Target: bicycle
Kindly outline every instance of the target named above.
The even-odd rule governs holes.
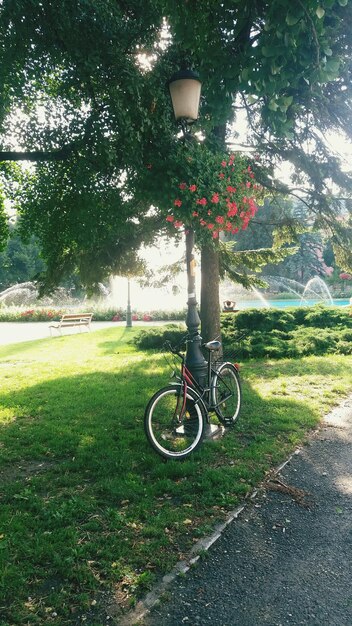
[[[179,375],[175,374],[177,382],[169,384],[156,392],[149,401],[145,411],[144,426],[147,438],[154,450],[163,457],[167,459],[183,459],[198,448],[202,441],[207,426],[210,422],[210,413],[215,413],[221,423],[225,426],[233,425],[238,417],[241,405],[241,386],[238,366],[227,361],[219,363],[213,363],[212,354],[221,349],[221,342],[215,339],[203,345],[207,352],[207,375],[205,387],[201,386],[194,378],[185,363],[185,354],[180,352],[180,347],[194,340],[190,335],[186,335],[178,346],[172,346],[168,341],[165,345],[171,353],[180,359],[181,365]]]

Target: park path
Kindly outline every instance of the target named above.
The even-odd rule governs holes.
[[[137,624],[137,618],[144,614],[142,622],[145,626],[257,626],[352,626],[352,453],[352,395],[325,418],[321,428],[310,437],[307,444],[263,487],[233,522],[229,524],[203,558],[182,577],[175,578],[168,588],[166,600],[145,614],[145,604],[140,604],[135,612],[122,624]]]
[[[49,322],[0,322],[0,345],[5,345],[39,339],[50,338]],[[110,327],[126,326],[126,321],[116,322],[105,322],[93,321],[91,324],[91,330],[94,331]],[[161,325],[170,322],[147,322],[139,321],[137,322],[133,322],[133,326],[144,326]],[[71,329],[65,329],[64,334],[76,334],[80,332],[76,327]],[[54,330],[53,333],[54,336],[59,336],[58,332]],[[87,331],[83,330],[82,334]]]

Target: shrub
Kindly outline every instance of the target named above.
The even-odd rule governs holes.
[[[234,316],[226,314],[222,316],[222,327],[226,329],[234,325],[239,334],[245,332],[254,331],[269,332],[275,329],[288,331],[294,328],[295,324],[294,316],[291,311],[271,308],[269,309],[250,309],[241,311]]]
[[[335,328],[339,326],[347,326],[352,328],[352,318],[349,308],[339,307],[327,307],[323,305],[318,305],[304,309],[306,310],[304,315],[300,312],[295,315],[296,323],[300,323],[305,326],[320,328]]]
[[[160,329],[154,329],[142,330],[134,337],[133,342],[140,350],[153,349],[162,349],[166,341],[170,341],[172,345],[178,344],[182,339],[186,332],[186,327],[183,325],[169,324]]]
[[[328,307],[315,306],[286,310],[274,309],[250,310],[242,311],[234,315],[222,315],[222,336],[224,355],[232,355],[236,359],[265,358],[294,358],[310,355],[321,355],[331,353],[352,354],[352,320],[349,314],[349,309],[341,310]],[[180,341],[185,332],[185,327],[172,325],[159,329],[142,330],[134,340],[139,349],[161,349],[167,340],[174,344]]]
[[[315,328],[300,327],[291,332],[290,342],[291,344],[291,351],[296,356],[321,355],[325,354],[329,352],[333,352],[336,345],[336,334],[327,329],[321,329],[318,334]]]

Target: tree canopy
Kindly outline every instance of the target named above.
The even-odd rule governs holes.
[[[77,266],[86,285],[93,285],[111,271],[122,272],[136,262],[141,242],[149,242],[166,227],[165,218],[171,208],[167,203],[170,183],[183,170],[166,84],[169,76],[185,62],[197,68],[204,82],[200,122],[205,144],[214,154],[222,152],[232,137],[240,109],[246,112],[250,131],[249,146],[260,154],[261,165],[255,174],[266,187],[289,192],[289,184],[277,184],[272,176],[275,166],[286,160],[294,164],[293,191],[308,202],[310,224],[329,232],[343,268],[351,270],[351,254],[349,216],[341,220],[341,203],[337,197],[350,192],[350,178],[327,142],[326,133],[340,131],[351,137],[351,31],[352,5],[348,0],[263,1],[235,0],[194,2],[91,0],[68,1],[4,0],[0,6],[0,157],[3,186],[12,196],[20,213],[23,234],[34,233],[39,239],[48,266],[42,282],[48,290]],[[15,180],[5,162],[22,159],[32,160],[33,166]],[[152,165],[159,176],[146,188],[147,165]],[[295,225],[290,218],[282,240],[288,239]]]

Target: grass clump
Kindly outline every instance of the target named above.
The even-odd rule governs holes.
[[[139,331],[120,327],[90,333],[11,345],[0,348],[0,549],[0,612],[3,626],[29,624],[67,626],[85,621],[92,624],[103,624],[113,602],[116,610],[128,608],[181,558],[188,554],[196,539],[209,532],[263,477],[270,468],[286,457],[329,408],[352,389],[351,356],[305,357],[299,360],[251,361],[242,366],[243,392],[243,410],[238,424],[219,441],[204,443],[198,452],[183,462],[165,462],[148,446],[143,429],[143,413],[148,400],[155,390],[168,382],[169,373],[162,354],[143,353],[131,342]]]

